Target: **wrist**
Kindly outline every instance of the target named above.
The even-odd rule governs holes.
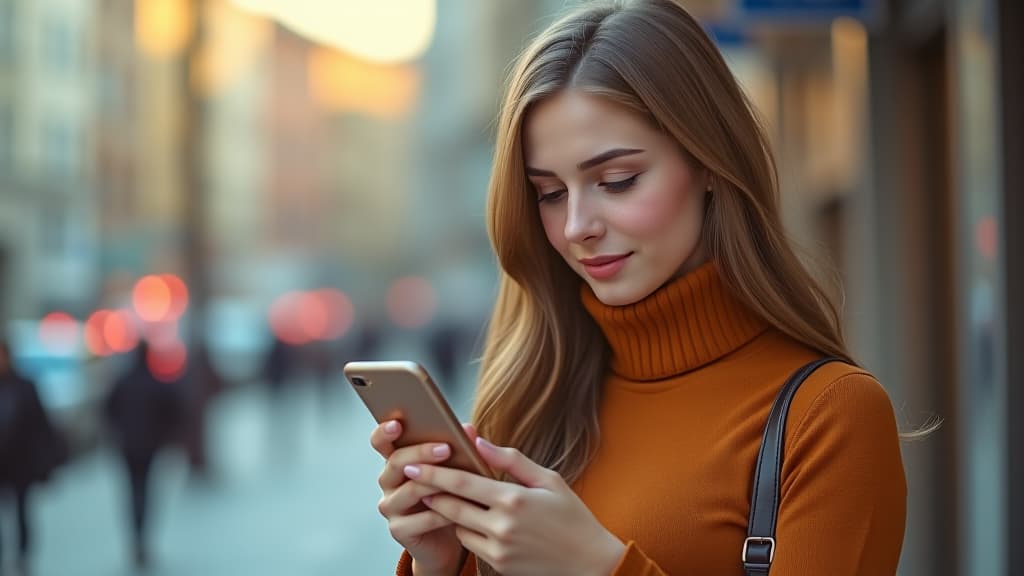
[[[436,567],[426,567],[413,558],[411,564],[411,569],[413,576],[458,576],[465,561],[467,554],[464,548],[459,556],[456,564],[450,566]]]
[[[413,576],[454,576],[456,573],[450,570],[449,571],[423,568],[414,558],[411,565]]]

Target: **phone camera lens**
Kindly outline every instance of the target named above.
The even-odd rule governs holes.
[[[355,386],[362,387],[366,387],[368,384],[366,380],[360,377],[354,377],[352,378],[352,382]]]

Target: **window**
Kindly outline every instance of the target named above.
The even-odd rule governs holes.
[[[14,136],[13,113],[10,103],[5,101],[0,100],[0,180],[4,179],[8,176],[13,164]]]
[[[12,0],[0,0],[0,67],[4,66],[14,61],[15,42],[14,31],[14,10]]]
[[[56,75],[70,75],[74,72],[75,58],[75,51],[74,47],[75,35],[72,25],[66,18],[53,17],[45,23],[44,34],[43,55],[48,68]]]
[[[48,124],[44,133],[45,141],[44,147],[45,169],[59,179],[67,179],[75,176],[78,166],[78,162],[75,131],[73,126],[66,122],[55,121]]]

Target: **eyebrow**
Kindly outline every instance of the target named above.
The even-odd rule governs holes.
[[[582,162],[577,165],[578,171],[584,171],[592,168],[616,158],[642,153],[645,150],[637,149],[615,148],[604,152]],[[526,170],[527,176],[550,177],[555,177],[556,175],[553,171],[540,169],[527,166]]]

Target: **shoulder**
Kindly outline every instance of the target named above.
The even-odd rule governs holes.
[[[819,426],[828,427],[837,432],[847,428],[869,434],[872,429],[897,438],[894,410],[889,395],[881,383],[868,370],[843,362],[836,361],[828,363],[820,367],[806,379],[794,397],[787,420],[787,442],[800,440],[812,428]]]

